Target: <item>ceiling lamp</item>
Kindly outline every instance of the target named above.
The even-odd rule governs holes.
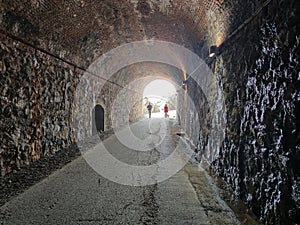
[[[217,52],[218,49],[217,46],[214,45],[210,47],[209,52],[209,57],[211,58],[215,56]]]

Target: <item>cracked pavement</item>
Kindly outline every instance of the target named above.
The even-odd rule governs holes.
[[[189,163],[172,177],[162,182],[144,186],[131,186],[119,184],[101,176],[92,169],[82,156],[72,162],[8,202],[0,208],[0,224],[6,225],[65,224],[75,225],[96,224],[140,224],[144,225],[151,224],[167,224],[227,225],[240,224],[226,204],[220,200],[205,172],[195,164]],[[138,166],[144,166],[151,165],[159,160],[168,158],[178,144],[180,138],[175,134],[179,129],[172,120],[164,119],[144,119],[132,125],[129,131],[122,133],[126,134],[131,132],[139,138],[145,140],[147,146],[153,148],[148,151],[136,151],[126,147],[126,144],[119,142],[115,134],[103,141],[104,146],[109,150],[110,154],[128,164]],[[157,174],[160,169],[156,166]],[[150,179],[156,179],[155,175]]]

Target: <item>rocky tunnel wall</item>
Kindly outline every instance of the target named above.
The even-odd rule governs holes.
[[[36,51],[30,47],[1,35],[1,75],[0,79],[1,83],[1,97],[0,101],[1,109],[1,145],[0,149],[1,173],[3,175],[13,170],[37,160],[44,154],[53,153],[64,147],[68,147],[73,141],[71,133],[69,114],[71,109],[72,97],[79,75],[73,68],[69,68],[62,63]]]
[[[58,151],[68,148],[71,144],[84,139],[92,135],[92,110],[96,104],[100,104],[105,110],[104,126],[105,130],[112,128],[112,121],[110,116],[112,104],[118,93],[123,89],[122,82],[116,83],[101,79],[96,74],[90,74],[76,66],[56,58],[49,54],[39,51],[31,46],[13,39],[3,34],[0,37],[1,42],[0,45],[0,91],[1,95],[0,102],[0,124],[1,128],[0,137],[1,141],[0,146],[0,158],[1,174],[4,175],[12,171],[39,159],[44,155],[53,154]],[[135,121],[141,117],[141,105],[137,104],[132,108],[129,118],[131,122]],[[130,89],[128,95],[129,101],[135,99],[141,99],[143,95]],[[82,101],[75,101],[75,96],[82,96],[83,93],[88,96]],[[116,106],[119,115],[126,112]]]
[[[198,111],[200,118],[204,118],[201,128],[197,145],[199,150],[198,154],[203,160],[208,162],[218,175],[222,177],[236,196],[242,199],[260,220],[264,224],[295,224],[300,222],[299,214],[300,200],[299,196],[300,176],[299,162],[300,156],[299,106],[300,96],[299,89],[300,85],[299,70],[299,17],[300,9],[298,1],[272,1],[269,5],[220,46],[218,55],[214,60],[212,67],[220,89],[224,97],[226,114],[226,126],[224,139],[221,146],[210,147],[209,141],[212,130],[211,122],[213,116],[209,114],[209,109],[204,107]],[[195,101],[199,101],[198,97],[192,97]],[[211,154],[217,157],[210,158]]]

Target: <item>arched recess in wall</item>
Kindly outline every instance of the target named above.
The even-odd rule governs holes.
[[[104,131],[104,109],[101,105],[97,104],[93,109],[92,116],[92,134],[94,135],[98,133],[99,132]]]

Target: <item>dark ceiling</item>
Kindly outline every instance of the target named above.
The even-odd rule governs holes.
[[[16,36],[49,52],[63,56],[76,63],[87,64],[100,55],[122,44],[134,41],[154,39],[172,42],[182,45],[200,55],[202,50],[211,45],[221,45],[228,35],[254,13],[262,4],[257,0],[194,0],[188,1],[174,0],[51,0],[0,0],[1,12],[0,22],[2,31]]]

